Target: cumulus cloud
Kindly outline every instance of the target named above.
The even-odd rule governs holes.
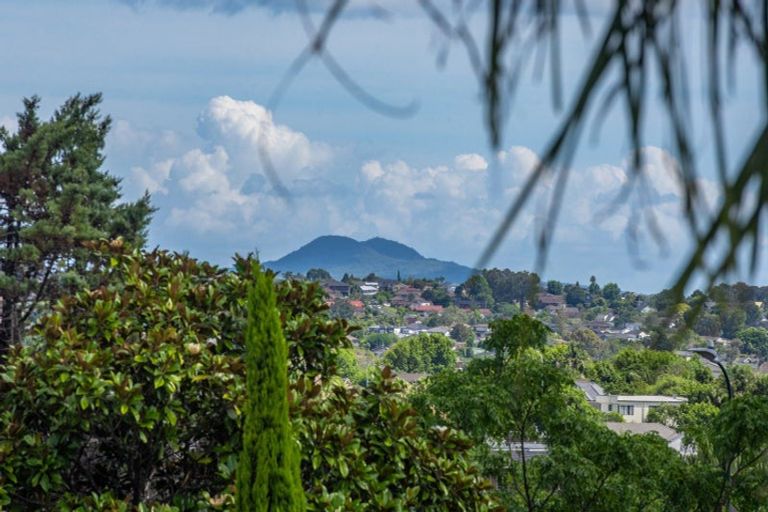
[[[159,193],[165,195],[169,194],[166,184],[170,176],[170,172],[174,162],[172,158],[158,162],[154,162],[146,169],[137,165],[131,168],[131,174],[132,182],[136,185],[138,189],[147,191],[151,194]]]
[[[296,128],[278,124],[270,112],[256,103],[223,96],[211,99],[198,118],[196,146],[131,169],[132,186],[152,191],[161,209],[156,220],[175,235],[220,240],[230,253],[260,246],[270,251],[268,257],[280,255],[317,236],[332,233],[362,238],[381,236],[401,241],[434,255],[471,263],[491,236],[520,187],[540,161],[534,150],[515,145],[497,153],[493,173],[485,156],[479,153],[462,153],[428,166],[415,166],[403,159],[350,161],[349,155],[336,154],[329,145],[313,140]],[[613,201],[631,179],[629,161],[571,170],[568,190],[563,200],[556,239],[563,243],[616,245],[633,219],[653,216],[671,240],[684,235],[676,161],[660,148],[646,148],[643,172],[651,191],[643,204],[634,196],[618,207]],[[506,252],[523,250],[530,255],[537,232],[549,210],[552,186],[545,181],[520,215],[507,239]],[[276,192],[262,170],[258,145],[263,143],[294,200],[289,202]],[[114,144],[149,144],[145,133],[130,126],[121,126]],[[717,187],[703,180],[704,195],[715,196]],[[353,175],[338,170],[351,168]]]
[[[165,222],[169,227],[186,229],[196,233],[241,231],[245,235],[252,235],[263,223],[260,218],[277,219],[289,214],[285,201],[276,195],[264,175],[260,147],[265,150],[281,179],[291,188],[307,188],[306,182],[321,182],[324,178],[319,170],[332,159],[330,146],[312,141],[302,133],[275,122],[272,114],[263,107],[251,101],[241,101],[225,96],[212,98],[199,117],[197,129],[203,144],[173,157],[159,159],[142,166],[132,166],[129,180],[132,188],[151,191],[167,211]],[[145,147],[154,139],[150,133],[119,122],[111,143],[116,147],[133,146],[146,153]],[[175,139],[167,135],[168,145]]]
[[[455,157],[454,162],[455,167],[460,170],[473,171],[485,171],[488,167],[488,163],[484,157],[476,153],[469,154],[462,154]]]
[[[240,101],[227,96],[221,96],[212,99],[198,119],[198,133],[206,141],[224,147],[232,159],[234,171],[240,175],[254,169],[261,169],[263,161],[260,151],[260,147],[264,149],[271,162],[284,178],[291,179],[327,163],[332,155],[331,149],[325,144],[310,141],[304,134],[283,125],[276,124],[271,113],[262,106],[252,101]]]
[[[641,232],[659,228],[660,233],[669,240],[683,240],[688,236],[682,209],[683,190],[681,186],[679,163],[671,154],[661,148],[649,146],[642,149],[643,164],[637,175],[633,175],[631,162],[628,157],[618,165],[603,164],[575,172],[567,201],[569,208],[566,222],[574,225],[575,232],[582,236],[583,232],[580,228],[586,226],[608,234],[614,240],[622,237],[630,226],[630,222],[636,222],[635,227]],[[705,206],[712,207],[719,197],[718,186],[710,179],[700,178],[698,183]],[[621,193],[628,193],[620,203],[616,201]],[[698,216],[706,217],[706,211],[699,211]]]

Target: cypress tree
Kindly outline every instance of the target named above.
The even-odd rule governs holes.
[[[241,512],[302,512],[307,508],[299,474],[299,455],[291,433],[288,413],[287,382],[287,346],[281,329],[273,286],[270,277],[259,271],[248,297],[248,321],[245,340],[246,349],[245,356],[247,371],[247,396],[243,434],[243,450],[240,457],[237,473],[237,510]]]

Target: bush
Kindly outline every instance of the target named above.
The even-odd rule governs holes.
[[[233,510],[234,474],[241,445],[241,425],[245,393],[242,336],[246,321],[245,292],[257,268],[252,260],[237,258],[231,272],[183,256],[157,251],[150,253],[108,254],[107,285],[60,301],[38,325],[35,343],[13,349],[0,373],[0,510],[127,510],[137,508],[161,510]],[[315,283],[282,281],[274,284],[281,323],[288,345],[289,402],[292,425],[301,447],[301,472],[310,510],[379,510],[400,504],[417,510],[486,510],[492,507],[484,482],[467,461],[467,441],[452,431],[428,430],[416,425],[411,408],[388,372],[365,388],[344,384],[335,374],[340,349],[349,347],[347,322],[329,319],[321,290]]]

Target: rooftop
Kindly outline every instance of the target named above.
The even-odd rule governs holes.
[[[675,430],[660,423],[633,423],[611,422],[606,422],[605,425],[612,431],[620,434],[623,433],[642,434],[655,433],[668,442],[669,442],[677,438],[681,435]]]
[[[623,401],[632,402],[654,402],[677,403],[683,403],[687,402],[687,399],[683,397],[656,395],[616,395],[616,401],[619,402]]]

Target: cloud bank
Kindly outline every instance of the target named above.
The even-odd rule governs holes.
[[[150,190],[160,208],[153,229],[165,230],[189,240],[206,240],[220,245],[227,254],[259,247],[265,258],[278,257],[319,235],[340,234],[361,238],[381,236],[408,243],[425,253],[471,264],[491,236],[509,204],[539,160],[534,150],[521,146],[509,146],[490,160],[479,153],[459,153],[433,165],[417,166],[401,159],[356,161],[321,141],[316,141],[292,127],[279,124],[262,105],[221,95],[212,99],[197,119],[197,146],[168,155],[178,144],[172,133],[153,137],[132,127],[119,125],[115,135],[120,144],[131,144],[153,156],[143,165],[133,166],[126,185],[135,190]],[[671,240],[686,236],[680,213],[680,190],[676,180],[674,159],[662,149],[651,147],[644,149],[644,202],[634,192],[627,203],[613,205],[618,193],[630,182],[629,161],[571,170],[569,188],[563,202],[555,240],[564,245],[603,247],[620,245],[630,223],[653,217]],[[538,228],[547,216],[551,187],[545,182],[508,235],[507,251],[531,254]],[[259,150],[262,144],[291,195],[290,201],[280,196],[265,175]]]

